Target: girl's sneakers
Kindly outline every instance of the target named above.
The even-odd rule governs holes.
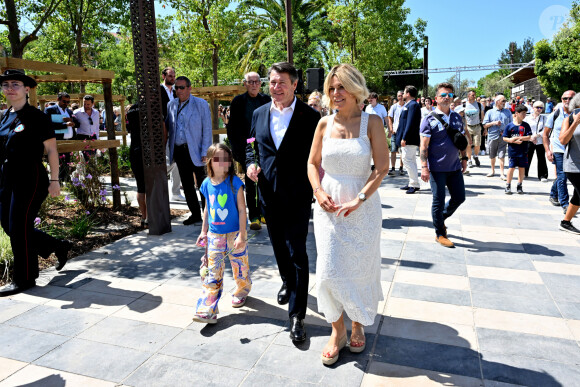
[[[216,324],[217,322],[217,315],[213,314],[195,314],[192,321],[196,322],[210,324]]]
[[[232,307],[237,308],[239,308],[245,305],[245,304],[247,297],[243,297],[239,298],[235,296],[232,296]]]

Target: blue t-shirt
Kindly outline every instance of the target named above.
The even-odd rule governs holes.
[[[552,102],[547,102],[545,106],[545,113],[547,114],[552,113],[553,109],[553,105],[554,106]]]
[[[559,137],[561,129],[564,119],[570,115],[565,113],[561,107],[559,110],[560,112],[556,120],[554,121],[555,112],[549,116],[544,126],[552,129],[550,136],[550,140],[553,148],[553,153],[565,153],[565,146],[560,143]]]
[[[459,160],[459,151],[443,126],[437,119],[429,115],[423,119],[420,128],[420,135],[424,137],[430,137],[428,152],[428,165],[430,171],[439,172],[453,172],[461,169],[461,164]],[[454,112],[450,112],[449,116],[444,115],[440,110],[436,109],[435,113],[440,115],[450,126],[464,133],[463,128],[463,122],[461,116]]]
[[[499,125],[491,126],[487,129],[488,139],[491,140],[495,140],[501,137],[503,131],[508,124],[512,122],[512,114],[509,110],[504,108],[501,111],[494,107],[493,109],[487,111],[484,117],[483,124],[485,124],[496,121],[500,121],[502,123]]]
[[[208,213],[209,231],[215,234],[224,234],[239,231],[239,221],[237,205],[237,191],[245,185],[238,176],[234,176],[233,181],[233,192],[231,181],[229,177],[221,183],[217,185],[213,185],[209,177],[204,180],[200,188],[200,192],[205,196]]]
[[[528,136],[532,135],[531,128],[527,122],[523,122],[517,125],[512,122],[506,126],[503,132],[503,137],[508,138]],[[520,144],[516,144],[508,143],[508,157],[512,158],[523,157],[527,157],[528,141],[525,141]]]

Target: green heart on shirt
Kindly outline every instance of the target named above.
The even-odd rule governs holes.
[[[222,208],[224,207],[227,201],[227,194],[221,194],[223,195],[218,195],[218,202]]]

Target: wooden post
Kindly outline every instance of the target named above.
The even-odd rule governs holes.
[[[36,108],[37,106],[37,90],[35,86],[34,88],[30,88],[28,95],[29,97],[28,103],[33,107]]]
[[[218,101],[212,93],[209,98],[209,102],[211,115],[212,127],[212,133],[217,130],[219,129],[218,108]],[[213,134],[213,142],[215,143],[219,142],[219,134]]]
[[[113,110],[112,89],[111,80],[103,80],[103,88],[105,104],[106,118],[106,123],[105,123],[109,140],[115,140],[116,138],[113,115]],[[111,176],[111,187],[119,186],[118,154],[117,148],[108,148],[109,153]],[[112,189],[113,205],[113,209],[117,210],[121,208],[121,194],[119,189]]]
[[[125,104],[125,100],[120,100],[121,105],[120,106],[121,120],[122,138],[123,146],[127,146],[127,142],[126,135],[127,134],[126,127],[126,119]]]

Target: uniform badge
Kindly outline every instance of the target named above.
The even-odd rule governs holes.
[[[18,133],[19,132],[23,131],[24,130],[24,126],[23,124],[19,124],[14,130],[14,132]]]

